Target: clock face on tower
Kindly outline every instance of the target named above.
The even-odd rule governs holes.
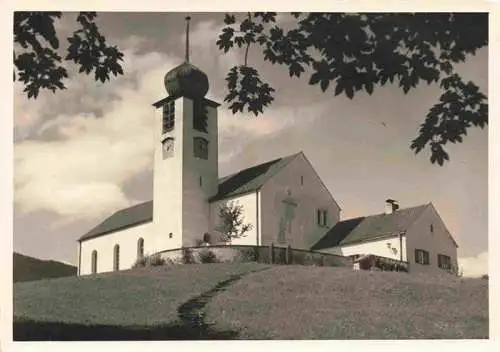
[[[205,139],[201,137],[195,137],[193,141],[194,141],[194,156],[197,158],[208,160],[208,141]]]
[[[173,156],[174,148],[174,139],[172,138],[168,138],[163,141],[163,159],[165,159]]]

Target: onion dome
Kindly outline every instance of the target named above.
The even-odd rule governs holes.
[[[205,97],[209,88],[209,83],[207,75],[197,67],[185,61],[184,63],[171,70],[165,75],[164,82],[166,90],[170,96],[179,97],[183,96],[195,99]]]
[[[176,98],[182,96],[197,99],[203,98],[207,94],[209,87],[208,76],[202,71],[200,69],[189,63],[189,23],[190,19],[189,15],[186,19],[186,51],[185,62],[168,72],[165,76],[164,81],[165,87],[169,95]]]

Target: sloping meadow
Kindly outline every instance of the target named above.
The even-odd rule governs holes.
[[[214,288],[217,284],[235,275],[245,274],[264,269],[270,266],[255,264],[233,265],[226,264],[199,265],[193,264],[137,269],[114,273],[22,283],[14,285],[14,336],[21,340],[42,339],[116,339],[122,339],[131,334],[130,330],[119,330],[119,328],[131,328],[135,331],[163,327],[177,327],[180,323],[178,310],[183,303]],[[88,327],[99,327],[105,333],[101,333],[95,329],[83,335],[77,330],[86,330]],[[172,333],[177,335],[179,329],[162,329],[164,334]],[[162,339],[168,338],[159,331],[155,336]],[[138,337],[150,335],[139,334]],[[70,331],[66,333],[66,325]]]
[[[488,303],[488,281],[480,279],[461,279],[448,274],[436,275],[419,275],[391,272],[376,272],[354,271],[342,268],[291,266],[283,266],[244,278],[227,291],[215,297],[206,307],[206,320],[215,324],[219,329],[239,330],[241,339],[487,339],[489,334]]]
[[[406,273],[353,271],[347,268],[246,263],[242,264],[192,264],[144,268],[86,277],[56,279],[16,284],[14,288],[14,340],[129,340],[208,339],[472,339],[488,339],[488,280],[458,278],[448,274],[438,275],[419,275]],[[193,312],[200,315],[200,321],[186,324]],[[191,312],[190,303],[198,310]]]

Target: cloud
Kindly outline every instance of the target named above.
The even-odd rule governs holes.
[[[219,163],[224,164],[231,162],[231,159],[245,152],[249,145],[261,139],[266,139],[273,138],[286,131],[292,129],[305,129],[317,120],[323,116],[329,103],[324,103],[312,106],[294,107],[271,107],[266,110],[264,114],[257,116],[257,117],[250,113],[240,114],[241,113],[234,114],[228,110],[221,110],[219,116]]]
[[[481,253],[474,257],[459,258],[459,265],[463,271],[463,275],[469,277],[476,277],[480,276],[484,274],[488,274],[488,252],[486,251]]]
[[[123,191],[123,185],[128,179],[152,166],[153,134],[153,109],[151,104],[163,95],[162,79],[167,69],[175,65],[164,55],[153,53],[137,56],[128,51],[125,67],[127,75],[112,82],[104,94],[91,93],[92,77],[74,77],[65,95],[53,105],[53,116],[39,125],[34,132],[34,138],[19,142],[14,146],[15,201],[25,213],[42,210],[53,211],[60,215],[75,218],[92,218],[105,215],[131,204],[133,200],[127,199]],[[99,119],[90,110],[96,106],[101,106],[103,113]],[[59,104],[74,104],[73,109],[62,109],[63,113],[57,113]],[[42,110],[52,105],[42,99],[35,107]],[[36,117],[36,111],[28,110],[30,114]],[[111,93],[115,96],[114,100],[107,99]],[[65,113],[68,111],[81,111],[73,114]]]
[[[239,50],[235,49],[225,53],[219,50],[216,42],[225,25],[222,20],[202,21],[197,23],[193,27],[190,33],[190,55],[192,63],[207,72],[213,73],[209,76],[211,87],[209,94],[212,98],[224,94],[225,82],[221,78],[226,75],[231,67],[242,64],[243,60],[243,53],[244,49]],[[178,38],[179,47],[184,52],[185,39],[184,34]],[[216,82],[213,78],[217,78]]]
[[[15,144],[15,184],[14,201],[24,213],[44,210],[51,211],[70,219],[84,219],[100,217],[127,206],[136,201],[127,197],[124,188],[128,181],[152,168],[153,152],[153,112],[152,103],[164,96],[163,77],[166,72],[178,64],[178,59],[156,52],[138,55],[133,46],[144,40],[135,37],[124,49],[125,55],[124,70],[126,74],[105,84],[96,84],[92,76],[74,76],[68,82],[68,89],[55,95],[43,96],[35,101],[28,101],[21,95],[17,96],[17,108],[15,112],[16,128],[25,127],[25,138]],[[256,117],[247,114],[235,115],[221,106],[219,112],[219,139],[221,163],[242,151],[246,142],[277,133],[298,121],[306,121],[318,109],[269,109],[265,115]],[[198,28],[202,31],[213,25],[203,24]]]

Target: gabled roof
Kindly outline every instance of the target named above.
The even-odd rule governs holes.
[[[219,179],[219,186],[218,193],[208,201],[211,202],[224,199],[258,190],[267,181],[292,160],[296,156],[300,153],[280,158],[242,170],[238,172]],[[147,201],[121,210],[115,213],[77,240],[82,241],[97,237],[119,230],[129,227],[152,221],[153,215],[153,201]]]
[[[81,237],[80,237],[78,241],[82,241],[107,234],[107,233],[148,222],[152,220],[153,212],[153,201],[148,201],[120,210],[109,217],[90,231]]]
[[[311,249],[318,250],[338,246],[353,244],[372,240],[389,236],[393,236],[408,230],[413,223],[424,211],[432,203],[398,210],[391,214],[380,214],[340,221],[325,234]]]
[[[238,195],[255,191],[259,189],[280,170],[285,166],[300,153],[280,158],[261,164],[245,169],[220,179],[218,193],[208,201],[211,202],[232,197]]]

